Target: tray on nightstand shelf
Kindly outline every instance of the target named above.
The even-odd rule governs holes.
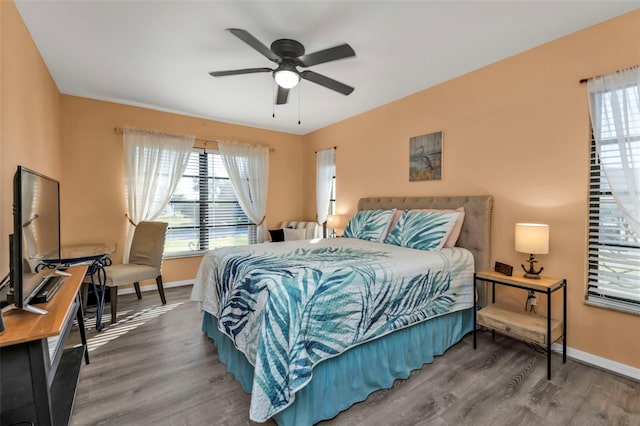
[[[547,318],[530,312],[523,312],[507,306],[498,304],[493,304],[485,307],[477,312],[477,321],[478,325],[485,327],[496,332],[537,344],[547,345]],[[551,319],[551,340],[552,344],[562,336],[562,321]]]

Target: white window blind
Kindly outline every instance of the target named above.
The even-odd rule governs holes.
[[[593,136],[591,142],[589,218],[588,261],[588,277],[587,302],[596,305],[640,314],[640,237],[632,230],[617,204],[601,166],[601,161],[607,161],[610,165],[612,158],[621,157],[623,162],[625,157],[620,155],[616,134],[621,129],[616,129],[611,118],[611,95],[606,92],[597,96],[596,102],[601,106],[599,119],[601,120],[601,159],[597,154],[597,146]],[[640,113],[636,111],[628,111],[631,115],[628,138],[630,142],[627,156],[640,156]],[[620,165],[620,173],[624,172]]]
[[[250,244],[256,241],[256,227],[247,217],[240,206],[232,188],[229,178],[218,153],[193,151],[190,156],[188,165],[170,201],[159,219],[168,222],[168,227],[164,254],[167,258],[198,254],[215,247]]]

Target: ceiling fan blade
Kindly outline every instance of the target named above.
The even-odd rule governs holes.
[[[253,73],[270,72],[274,70],[267,68],[250,68],[248,69],[243,69],[223,71],[218,71],[210,72],[209,74],[214,77],[228,76],[232,75],[247,74]]]
[[[246,30],[234,28],[228,28],[227,30],[239,38],[247,44],[272,61],[279,63],[282,59],[279,55],[276,54],[261,42],[248,32]]]
[[[312,71],[306,70],[301,73],[302,78],[310,81],[325,87],[343,94],[348,95],[353,92],[354,88],[325,76]]]
[[[278,90],[276,98],[276,105],[279,105],[286,104],[288,99],[289,89],[284,88],[278,85]]]
[[[350,45],[345,43],[345,44],[319,51],[299,57],[298,59],[300,66],[307,67],[327,62],[355,56],[355,52]]]

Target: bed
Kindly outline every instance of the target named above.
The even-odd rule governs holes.
[[[203,257],[192,292],[192,299],[200,302],[204,312],[202,329],[215,343],[220,359],[251,396],[250,418],[261,423],[272,417],[279,425],[310,425],[333,417],[376,390],[391,387],[396,379],[403,378],[444,352],[472,330],[474,297],[484,305],[484,293],[473,295],[473,272],[489,267],[492,200],[490,196],[365,198],[359,201],[358,212],[427,209],[465,209],[464,221],[455,247],[429,251],[351,238],[309,240],[216,249]]]

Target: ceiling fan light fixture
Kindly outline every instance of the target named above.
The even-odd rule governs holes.
[[[337,46],[307,54],[303,45],[298,41],[291,39],[279,39],[271,43],[271,47],[266,46],[247,31],[239,28],[228,28],[227,30],[263,56],[278,65],[275,69],[265,67],[240,69],[223,71],[215,71],[208,73],[214,77],[219,77],[258,73],[271,73],[273,80],[279,86],[274,101],[275,105],[287,104],[290,89],[296,87],[303,79],[318,85],[342,94],[346,96],[352,93],[354,88],[321,74],[308,70],[300,71],[297,67],[305,68],[316,65],[356,56],[355,52],[346,42]]]
[[[274,78],[277,84],[283,88],[290,89],[296,86],[300,82],[300,77],[298,73],[294,71],[286,69],[281,69],[283,70],[278,70],[274,72]]]

